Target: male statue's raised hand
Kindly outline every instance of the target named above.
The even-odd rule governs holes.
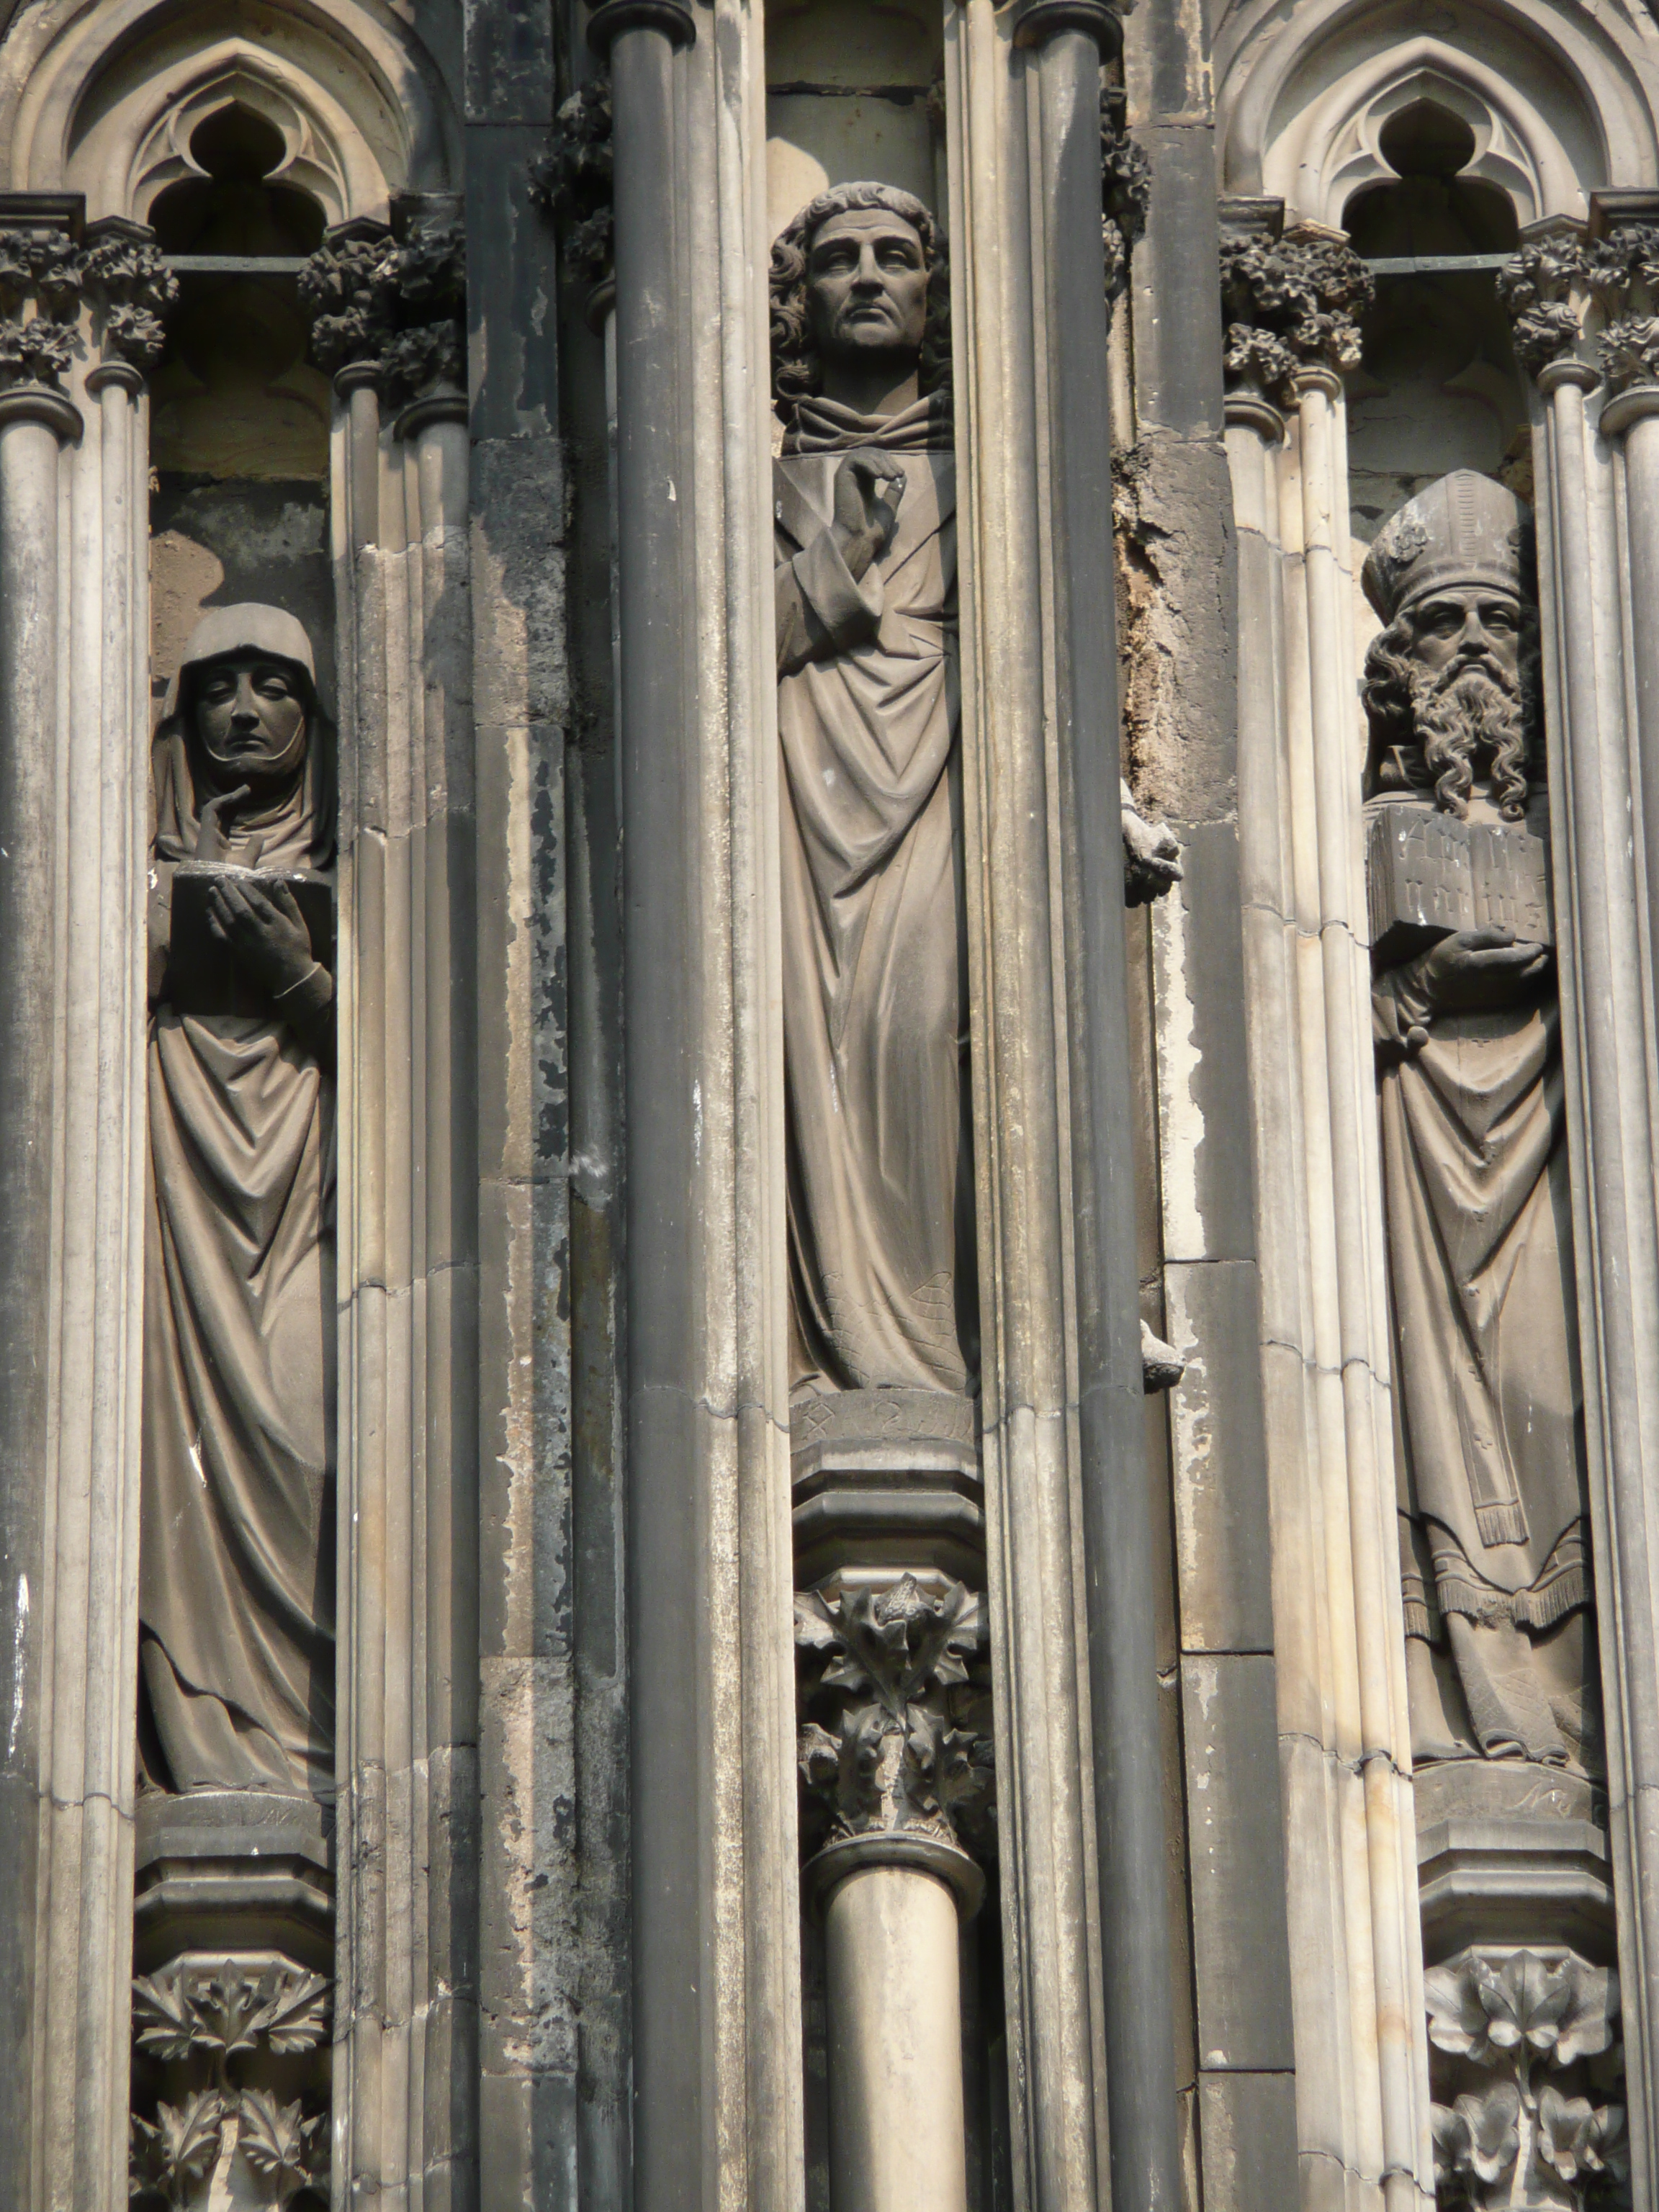
[[[884,554],[892,538],[907,481],[902,463],[877,450],[864,449],[848,453],[837,467],[834,483],[832,537],[855,582]]]

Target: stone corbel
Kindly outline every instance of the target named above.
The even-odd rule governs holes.
[[[1425,1974],[1437,2202],[1472,2208],[1526,2206],[1529,2212],[1583,2212],[1593,2203],[1614,2202],[1629,2170],[1625,2130],[1623,2052],[1615,2027],[1620,2010],[1619,1978],[1611,1968],[1592,1965],[1571,1951],[1472,1947]]]
[[[129,2192],[137,2205],[164,2203],[176,2212],[198,2212],[212,2203],[283,2209],[304,2191],[323,2198],[328,2191],[327,2054],[331,1986],[325,1978],[276,1952],[225,1953],[187,1953],[132,1984],[134,2043],[141,2065],[167,2087],[139,2096],[132,2113]]]

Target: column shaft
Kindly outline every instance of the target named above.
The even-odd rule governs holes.
[[[10,1870],[7,1908],[0,1917],[0,1984],[5,2007],[0,2036],[13,2061],[0,2070],[0,2126],[25,2172],[33,2151],[34,2175],[20,2196],[35,2202],[45,2148],[31,2116],[41,2085],[28,2063],[38,1981],[37,1872],[41,1817],[39,1784],[50,1732],[50,1656],[45,1646],[47,1501],[40,1474],[46,1458],[48,1358],[52,1145],[54,934],[54,791],[57,775],[59,434],[46,422],[20,411],[0,420],[0,1093],[8,1140],[0,1148],[0,1558],[3,1564],[0,1646],[0,1849]]]
[[[1659,1711],[1652,1689],[1659,1658],[1659,1548],[1653,1540],[1650,1439],[1659,1423],[1659,1230],[1653,1203],[1654,1082],[1644,882],[1651,882],[1655,855],[1633,832],[1632,740],[1645,769],[1651,741],[1650,612],[1637,592],[1648,580],[1653,520],[1642,443],[1626,481],[1630,540],[1622,544],[1613,476],[1587,414],[1586,397],[1599,380],[1589,365],[1571,359],[1544,369],[1539,526],[1557,908],[1562,913],[1561,995],[1575,1199],[1575,1234],[1608,1768],[1610,1830],[1616,1885],[1630,2133],[1636,2201],[1646,2201],[1659,2170],[1655,2033],[1659,2016]],[[1637,729],[1627,726],[1626,686],[1632,678]]]
[[[707,2206],[737,2187],[755,2212],[797,2203],[803,2185],[787,1382],[776,744],[768,452],[758,24],[729,0],[693,15],[671,0],[615,0],[591,24],[590,40],[610,55],[615,150],[617,585],[623,883],[628,1618],[631,1784],[635,2202],[653,2212]]]

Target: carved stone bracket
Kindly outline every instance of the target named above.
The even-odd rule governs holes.
[[[599,74],[562,102],[555,117],[547,153],[532,163],[530,173],[532,195],[546,216],[560,227],[565,264],[590,286],[589,319],[600,318],[614,295],[612,109],[609,76]]]
[[[332,374],[359,367],[373,374],[393,407],[465,388],[465,276],[464,228],[459,222],[416,218],[400,231],[360,218],[335,227],[301,272],[298,282],[300,304],[313,316],[312,352],[319,366]]]
[[[135,2201],[163,2201],[180,2212],[216,2203],[284,2208],[304,2191],[327,2194],[326,2079],[313,2059],[329,2033],[331,1984],[276,1952],[191,1954],[133,1983],[134,2045],[140,2062],[149,2062],[150,2094],[134,2097],[129,2191]]]
[[[1438,2203],[1585,2212],[1585,2207],[1627,2204],[1622,2047],[1615,2028],[1620,2003],[1617,1973],[1572,1952],[1469,1948],[1425,1976],[1435,2101],[1431,2106]]]
[[[800,1670],[799,1755],[807,1842],[820,1847],[807,1868],[808,1882],[820,1882],[852,1862],[890,1860],[927,1865],[950,1882],[968,1911],[978,1906],[984,1880],[969,1851],[988,1856],[994,1851],[994,1796],[988,1638],[981,1599],[960,1583],[930,1576],[928,1588],[906,1572],[877,1583],[796,1595],[796,1639]]]
[[[1334,374],[1359,366],[1361,345],[1358,319],[1374,298],[1374,279],[1340,233],[1316,223],[1303,223],[1276,239],[1261,234],[1224,235],[1221,249],[1221,281],[1225,330],[1224,368],[1229,387],[1284,407],[1292,403],[1298,380],[1311,373]]]

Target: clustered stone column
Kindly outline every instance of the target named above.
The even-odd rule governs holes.
[[[462,1899],[477,1847],[479,1736],[476,1580],[477,1492],[473,663],[470,614],[464,235],[455,200],[409,195],[394,199],[390,226],[355,220],[331,231],[300,277],[317,361],[335,375],[334,478],[342,732],[338,894],[348,962],[339,976],[338,1230],[340,1522],[338,1815],[334,1858],[352,1877],[342,1888],[335,2039],[344,2055],[337,2189],[412,2190],[476,2146],[477,1922]]]
[[[1091,2201],[1107,2188],[1125,2203],[1176,2202],[1180,2194],[1149,1504],[1142,1481],[1144,1437],[1123,938],[1123,858],[1110,514],[1107,272],[1103,254],[1100,69],[1121,40],[1116,12],[1099,4],[996,7],[970,0],[945,21],[961,520],[963,784],[984,1357],[981,1403],[998,1768],[1000,1876],[1009,1982],[1009,2053],[1015,2185],[1036,2207]]]
[[[1593,195],[1588,226],[1553,220],[1533,227],[1499,283],[1534,390],[1534,443],[1546,703],[1553,804],[1552,833],[1581,1345],[1619,1951],[1633,2198],[1645,2203],[1659,2179],[1659,1720],[1652,1690],[1659,1650],[1653,1436],[1659,1407],[1659,1232],[1650,1152],[1656,1103],[1646,1011],[1656,945],[1655,867],[1659,862],[1659,722],[1655,716],[1652,594],[1659,576],[1659,444],[1654,428],[1659,401],[1659,203],[1651,193],[1614,191]]]
[[[125,2189],[129,1970],[135,1776],[130,1702],[135,1656],[144,1118],[143,1103],[145,784],[140,732],[148,715],[148,465],[143,372],[160,354],[159,313],[173,294],[147,231],[115,219],[86,226],[79,196],[18,193],[0,199],[0,806],[8,955],[3,1010],[9,1121],[0,1276],[9,1409],[0,1473],[9,1539],[5,1607],[4,1851],[20,1891],[3,1963],[18,2103],[8,2153],[38,2190],[52,2174],[91,2201]]]
[[[1342,370],[1355,365],[1371,279],[1340,234],[1307,223],[1281,235],[1281,204],[1232,200],[1223,205],[1227,440],[1239,537],[1239,827],[1273,1549],[1273,1607],[1285,1814],[1299,2139],[1304,2157],[1328,2160],[1403,2209],[1432,2190],[1413,1819],[1367,944]]]

